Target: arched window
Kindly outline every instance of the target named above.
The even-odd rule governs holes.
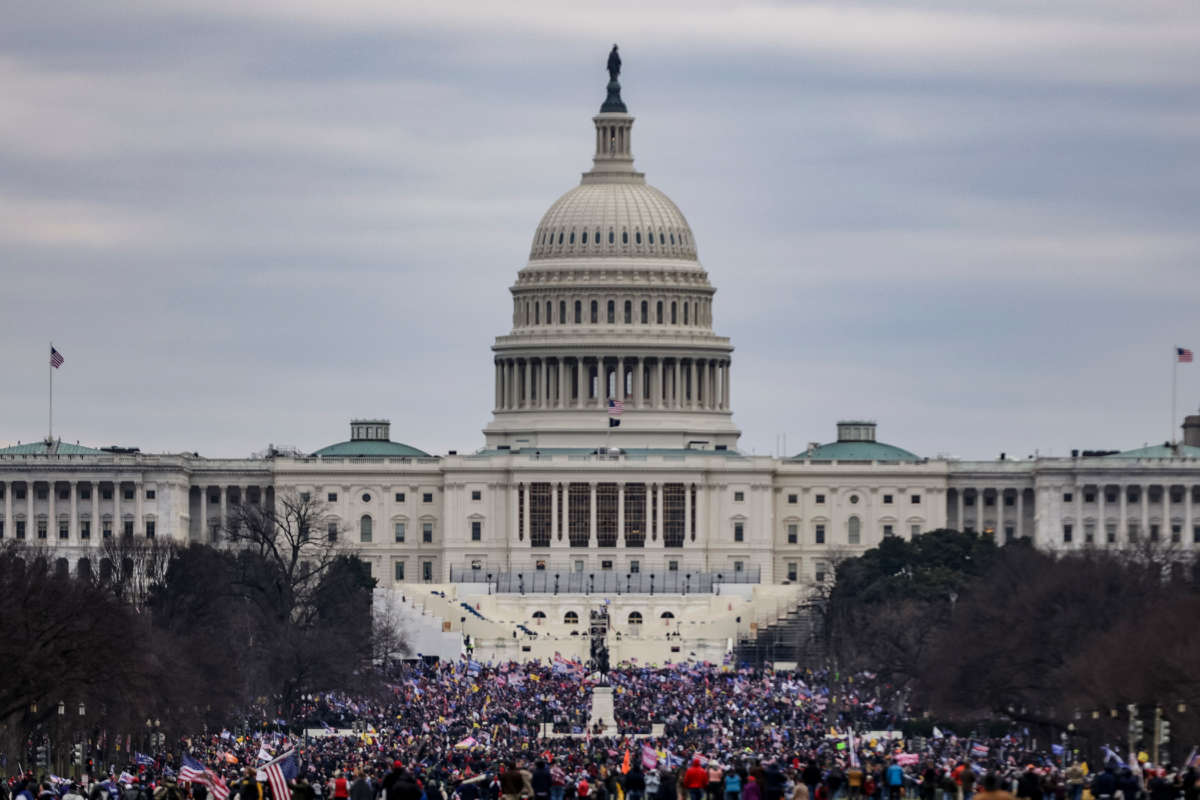
[[[528,325],[530,322],[531,311],[529,302],[526,301],[524,311],[524,324]]]
[[[624,324],[632,324],[632,301],[626,300],[624,304]]]
[[[572,231],[569,236],[569,243],[573,245],[575,242],[575,235],[574,231]]]
[[[628,232],[623,230],[622,235],[622,243],[624,244],[628,244]]]
[[[670,317],[671,321],[671,324],[677,324],[677,305],[676,301],[672,301],[671,306],[671,313]]]
[[[540,324],[540,304],[534,303],[534,324]]]
[[[601,241],[601,234],[598,228],[595,232],[594,242],[598,245]]]
[[[659,618],[665,620],[674,619],[674,614],[669,611],[663,611]]]
[[[563,239],[564,235],[562,231],[560,231],[558,235],[558,244],[561,245],[563,244]]]
[[[575,324],[582,324],[582,305],[580,300],[575,301],[574,314],[574,320]]]
[[[665,245],[667,241],[664,233],[660,229],[659,236],[659,241],[660,245]]]
[[[612,299],[607,302],[607,320],[608,324],[615,324],[615,303]]]
[[[657,324],[663,324],[663,301],[658,301],[656,308],[656,320]]]
[[[641,613],[637,611],[633,611],[629,613],[627,620],[628,624],[633,625],[641,625],[643,622],[643,617]]]
[[[373,521],[370,515],[364,515],[360,519],[360,542],[365,543],[371,543],[373,536]]]
[[[671,232],[670,235],[670,241],[671,245],[675,245],[675,236],[673,232]]]
[[[546,617],[546,613],[540,610],[535,610],[532,615],[532,619],[537,620],[544,620]]]
[[[545,324],[551,324],[552,310],[552,305],[551,301],[546,301],[545,306]]]
[[[76,573],[79,578],[87,580],[92,578],[92,572],[91,563],[88,558],[80,558],[77,562]]]
[[[560,301],[559,312],[559,324],[565,324],[567,321],[566,301]]]
[[[648,240],[650,245],[654,245],[654,234],[651,230],[648,235]]]
[[[683,324],[688,326],[689,322],[689,304],[685,302],[683,309]]]
[[[582,232],[582,236],[581,243],[585,245],[588,243],[588,233],[586,230]]]
[[[848,523],[848,544],[859,544],[861,535],[861,526],[860,519],[856,516],[850,516]]]
[[[594,300],[590,304],[591,316],[591,323],[595,324],[598,323],[598,302]]]
[[[608,236],[609,245],[614,243],[614,232],[610,229]]]
[[[579,619],[577,613],[573,611],[569,611],[564,614],[563,623],[569,625],[574,625],[578,624]]]
[[[641,324],[648,324],[648,302],[644,300],[641,303]]]
[[[642,236],[640,230],[635,232],[635,242],[640,245],[642,242]]]

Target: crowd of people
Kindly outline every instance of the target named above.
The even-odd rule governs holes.
[[[910,713],[891,690],[868,674],[770,672],[687,664],[673,668],[621,668],[610,673],[616,729],[589,724],[593,684],[578,665],[559,659],[551,664],[412,663],[403,667],[381,695],[371,698],[325,695],[306,699],[291,718],[264,734],[261,724],[179,739],[172,746],[75,781],[19,772],[0,787],[0,800],[210,800],[314,800],[899,800],[1082,800],[1085,790],[1096,800],[1199,800],[1194,759],[1176,769],[1122,762],[1115,754],[1095,772],[1058,746],[1040,752],[1027,737],[1013,734],[997,739],[959,737],[943,731],[923,740],[905,740],[897,732]],[[265,779],[260,767],[281,756],[291,764],[286,784]],[[291,798],[274,797],[282,784]],[[199,779],[188,764],[207,771]]]

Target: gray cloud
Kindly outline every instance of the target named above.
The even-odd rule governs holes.
[[[1139,444],[1166,438],[1171,345],[1200,343],[1193,307],[1200,287],[1196,150],[1200,118],[1200,11],[1183,4],[1146,2],[827,4],[646,3],[591,6],[557,3],[189,2],[21,4],[0,28],[0,265],[0,349],[8,367],[0,395],[0,440],[35,439],[45,427],[45,343],[52,337],[68,358],[56,381],[57,428],[66,439],[238,456],[272,441],[312,448],[343,438],[350,415],[390,415],[395,436],[432,451],[478,447],[492,401],[489,343],[510,325],[508,291],[542,211],[588,167],[591,116],[603,95],[603,55],[614,38],[621,41],[639,165],[687,214],[718,292],[716,329],[735,340],[735,414],[746,448],[769,453],[786,431],[789,449],[832,436],[833,420],[848,415],[879,418],[882,437],[922,453],[977,457]],[[1180,367],[1181,405],[1200,403],[1200,375]]]

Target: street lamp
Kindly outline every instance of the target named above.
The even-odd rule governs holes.
[[[86,715],[86,709],[84,701],[80,701],[78,708],[78,715],[82,717]]]
[[[65,702],[60,700],[57,708],[57,712],[59,717],[63,717],[66,713],[66,709]]]

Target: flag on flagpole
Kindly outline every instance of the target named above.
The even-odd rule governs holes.
[[[1194,359],[1193,351],[1189,349],[1180,347],[1176,347],[1177,363],[1192,363]]]
[[[64,361],[65,360],[61,353],[51,346],[49,364],[54,368],[60,368]]]
[[[274,798],[291,798],[291,792],[289,782],[295,779],[298,769],[294,751],[289,751],[283,755],[262,767],[262,771],[266,774]]]
[[[616,399],[610,399],[608,405],[609,427],[618,427],[620,424],[620,417],[624,409],[624,404],[622,400]]]

